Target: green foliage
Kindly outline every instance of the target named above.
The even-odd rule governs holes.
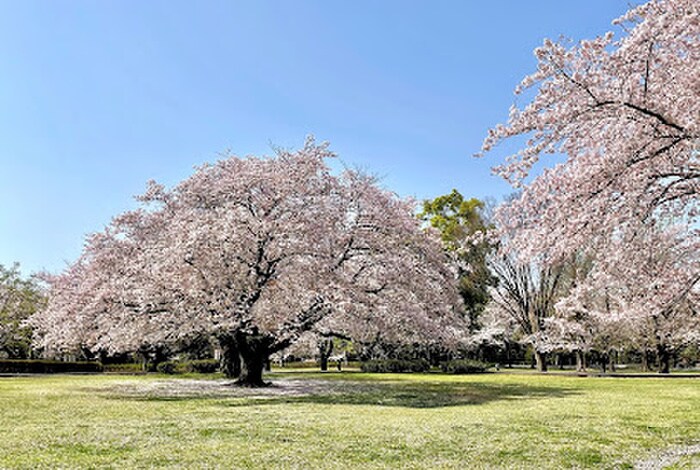
[[[218,360],[212,359],[202,359],[198,360],[187,361],[186,365],[190,372],[206,374],[214,373],[218,371],[220,364]]]
[[[442,371],[451,374],[467,374],[484,373],[491,365],[478,361],[472,360],[453,360],[444,362],[440,366]]]
[[[419,218],[429,223],[440,232],[443,243],[448,250],[455,251],[460,249],[462,241],[476,232],[487,228],[483,220],[481,213],[484,207],[484,203],[476,198],[466,199],[454,188],[450,194],[439,196],[432,200],[425,200]]]
[[[484,203],[476,198],[466,199],[454,188],[450,194],[439,196],[432,200],[423,201],[423,208],[418,216],[439,231],[445,249],[458,259],[459,273],[459,289],[474,330],[478,328],[478,318],[489,299],[488,288],[495,284],[495,279],[488,268],[486,260],[493,247],[486,241],[473,242],[477,233],[486,234],[491,228],[486,220]]]
[[[140,373],[144,372],[142,363],[117,363],[113,364],[104,364],[103,366],[104,372],[113,373]]]
[[[165,374],[207,373],[216,373],[219,367],[219,361],[212,359],[201,359],[203,360],[181,361],[167,361],[159,363],[156,368],[157,372]]]
[[[97,373],[103,371],[103,365],[97,362],[67,362],[47,360],[0,360],[0,373],[21,373],[42,374],[57,373],[90,372]]]
[[[428,361],[423,359],[410,360],[390,359],[384,360],[373,360],[364,362],[360,365],[363,372],[374,373],[403,373],[407,372],[420,373],[430,371],[430,365]]]
[[[318,369],[319,365],[315,359],[310,361],[285,361],[283,365],[279,366],[283,368],[300,369]],[[274,362],[273,365],[274,367]]]
[[[147,343],[143,343],[139,348],[136,354],[142,361],[144,369],[149,372],[156,372],[159,364],[168,360],[173,355],[172,344],[163,344],[159,343],[153,344]]]
[[[0,354],[12,359],[23,359],[29,357],[31,349],[32,331],[23,322],[45,305],[46,298],[38,282],[32,278],[26,279],[22,278],[19,269],[19,265],[15,263],[9,269],[0,264]]]
[[[180,358],[184,360],[205,360],[213,356],[214,350],[215,349],[210,335],[199,333],[195,333],[178,340],[172,347],[172,352],[177,353]]]
[[[273,370],[288,371],[296,369],[301,370],[318,370],[319,365],[317,361],[286,361],[281,365],[277,363],[273,362],[272,367]],[[355,369],[360,369],[362,363],[358,361],[344,361],[342,364],[342,370]],[[329,363],[329,369],[336,369],[337,364],[334,360]]]
[[[696,344],[690,344],[682,349],[679,353],[679,365],[683,367],[692,367],[700,363],[700,347]]]
[[[182,363],[174,361],[165,361],[157,364],[156,368],[157,372],[165,374],[178,374],[185,373],[185,371]]]

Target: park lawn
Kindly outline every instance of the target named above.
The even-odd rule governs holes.
[[[667,450],[700,443],[700,379],[618,378],[586,378],[525,374],[490,374],[466,376],[449,376],[438,374],[389,375],[353,373],[279,372],[267,376],[284,388],[290,383],[315,385],[307,395],[259,395],[248,389],[243,397],[224,385],[209,385],[222,378],[176,378],[163,376],[75,375],[0,377],[0,468],[130,468],[134,467],[235,468],[632,468],[635,462],[646,460]],[[204,392],[165,393],[191,383],[209,386]],[[691,454],[678,461],[673,468],[693,468],[699,457]]]

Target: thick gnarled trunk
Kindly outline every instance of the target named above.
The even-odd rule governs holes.
[[[240,357],[241,367],[240,374],[235,384],[248,387],[262,387],[270,385],[263,381],[263,371],[268,362],[271,351],[270,348],[273,342],[269,336],[261,334],[255,330],[249,333],[240,331],[235,333],[234,338],[237,349]]]
[[[220,370],[227,378],[236,378],[240,376],[241,370],[241,361],[239,353],[232,335],[220,335],[218,339],[221,351],[220,364]]]

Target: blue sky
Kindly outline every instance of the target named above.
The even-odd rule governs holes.
[[[58,271],[79,255],[85,234],[102,229],[114,215],[134,206],[133,196],[141,192],[149,178],[171,185],[190,174],[194,165],[214,160],[227,148],[237,154],[271,154],[271,145],[298,148],[308,133],[327,141],[346,163],[384,176],[383,184],[403,196],[433,197],[456,188],[469,197],[502,196],[511,190],[504,182],[490,175],[490,168],[508,149],[499,149],[486,159],[473,159],[488,128],[505,119],[513,99],[512,88],[537,65],[531,51],[546,37],[588,38],[611,29],[610,21],[628,9],[629,0],[354,1],[160,1],[0,0],[0,265],[19,260],[25,274],[42,269]]]

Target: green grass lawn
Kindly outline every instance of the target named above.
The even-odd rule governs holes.
[[[214,376],[205,379],[117,375],[0,377],[0,468],[74,467],[295,468],[633,468],[635,463],[675,448],[700,444],[700,379],[647,379],[583,378],[548,375],[488,374],[475,376],[415,375],[372,375],[357,373],[280,372],[267,376],[279,385],[263,391],[231,389]],[[698,455],[687,455],[677,461],[672,468],[695,468],[699,461]]]

